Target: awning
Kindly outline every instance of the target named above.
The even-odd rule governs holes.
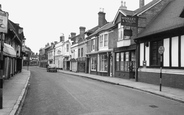
[[[4,55],[12,57],[16,57],[16,53],[15,49],[8,44],[4,43],[4,49],[3,47]]]

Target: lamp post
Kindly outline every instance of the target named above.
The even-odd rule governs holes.
[[[3,33],[7,33],[8,23],[8,13],[1,10],[1,3],[0,5],[0,35],[1,41],[0,45],[1,43],[0,48],[0,109],[4,108],[3,107],[3,71],[4,67],[3,52],[4,44],[5,34]]]

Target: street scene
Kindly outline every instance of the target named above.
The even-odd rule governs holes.
[[[52,72],[48,73],[45,69],[37,67],[30,67],[31,75],[30,81],[30,85],[28,91],[24,104],[20,113],[20,115],[182,115],[184,112],[184,103],[182,103],[148,93],[118,85],[103,82],[73,75],[66,74],[61,72],[56,72],[58,73]]]
[[[25,2],[24,0],[10,1],[2,1],[0,4],[0,115],[138,115],[183,115],[184,111],[184,12],[184,0],[119,0],[115,1],[111,0],[106,1],[100,0],[81,0],[77,1],[73,0],[63,1],[57,0],[53,1],[35,0]]]

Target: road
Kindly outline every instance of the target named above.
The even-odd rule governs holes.
[[[129,88],[117,85],[110,84],[86,78],[69,75],[58,72],[56,73],[46,72],[46,69],[37,67],[30,67],[31,72],[30,85],[22,110],[20,115],[183,115],[184,111],[184,103],[182,103],[171,100],[158,96],[144,92]]]

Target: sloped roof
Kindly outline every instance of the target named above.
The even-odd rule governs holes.
[[[23,30],[20,34],[19,29],[24,29],[17,24],[10,20],[8,20],[8,28],[12,30],[16,35],[19,41],[21,41],[20,38],[25,39],[24,36]],[[22,36],[24,37],[21,37]]]
[[[163,0],[152,0],[152,1],[142,7],[137,9],[138,10],[135,10],[133,15],[140,15],[138,14],[142,13],[148,9],[152,7],[158,3],[162,1]]]
[[[147,29],[143,29],[145,30],[141,32],[138,36],[138,38],[143,37],[154,34],[161,32],[162,32],[184,26],[184,19],[180,17],[179,17],[181,13],[183,10],[184,4],[184,0],[172,0],[162,11],[155,19],[155,20],[151,21],[153,22],[145,28]]]
[[[119,11],[125,13],[127,15],[132,15],[136,12],[134,11],[124,9],[120,9]]]
[[[113,27],[114,26],[113,22],[110,22],[106,24],[105,25],[98,29],[93,33],[88,37],[93,36],[99,33],[107,30]]]
[[[91,33],[91,34],[96,31],[99,27],[100,26],[96,26],[91,29],[85,32],[86,33]]]
[[[133,16],[138,15],[146,11],[150,8],[154,6],[163,0],[152,0],[152,1],[142,7],[137,9],[138,10],[133,11],[125,9],[118,9],[118,13],[117,11],[116,15],[114,19],[114,23],[115,22],[119,14],[120,13],[126,16],[129,15],[129,16]]]

